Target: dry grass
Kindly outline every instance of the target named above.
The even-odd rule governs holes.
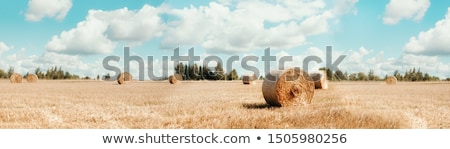
[[[277,108],[267,106],[261,92],[261,82],[251,86],[243,85],[241,81],[225,82],[187,82],[174,86],[167,82],[136,82],[125,86],[112,82],[90,81],[52,81],[42,80],[37,84],[24,84],[10,85],[9,80],[0,80],[0,128],[7,128],[450,128],[450,83],[409,83],[399,82],[394,87],[382,82],[330,82],[329,90],[316,90],[312,103],[306,106]]]

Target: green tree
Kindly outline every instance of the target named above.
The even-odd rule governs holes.
[[[111,76],[110,73],[107,73],[104,78],[106,80],[110,80]]]
[[[239,78],[237,71],[235,69],[231,69],[233,70],[228,74],[227,80],[238,80]]]
[[[223,67],[221,63],[219,62],[218,62],[215,68],[215,80],[225,80],[225,75]]]
[[[7,78],[8,75],[4,70],[0,69],[0,78]]]
[[[375,79],[375,75],[373,70],[371,68],[368,73],[368,80],[374,81]]]
[[[326,69],[327,77],[328,80],[333,80],[333,73],[330,69]]]
[[[425,73],[423,80],[424,81],[431,81],[431,76],[427,73]]]
[[[357,81],[358,79],[358,77],[356,73],[353,73],[349,75],[349,80],[353,81]]]
[[[64,77],[64,79],[72,79],[72,75],[68,72],[65,72]]]
[[[359,72],[358,75],[358,80],[361,81],[368,81],[368,78],[364,72]]]
[[[339,70],[335,72],[336,78],[336,79],[340,81],[341,80],[348,80],[348,77],[343,73],[341,73],[343,72]]]
[[[8,78],[10,78],[13,73],[14,75],[14,67],[10,67],[7,74],[8,74]]]
[[[29,74],[29,72],[27,72],[23,77],[23,78],[27,78]]]

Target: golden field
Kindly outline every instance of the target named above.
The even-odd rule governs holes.
[[[258,82],[254,85],[243,85],[241,81],[221,81],[185,82],[175,85],[170,84],[166,81],[156,82],[149,81],[135,82],[118,86],[116,82],[102,81],[60,81],[40,80],[36,83],[11,84],[8,80],[0,80],[0,128],[98,128],[105,129],[128,128],[166,128],[199,128],[203,129],[242,128],[323,128],[327,129],[356,128],[404,128],[408,129],[431,128],[450,128],[450,82],[426,82],[422,83],[400,82],[396,85],[387,85],[383,82],[330,82],[330,90],[316,90],[311,105],[286,107],[268,107],[262,95],[261,89],[262,81]]]

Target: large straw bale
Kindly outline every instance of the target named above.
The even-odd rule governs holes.
[[[183,78],[180,74],[177,74],[169,76],[169,80],[170,84],[178,84],[182,82],[179,82],[183,80]]]
[[[38,78],[36,74],[29,74],[26,78],[27,82],[30,83],[36,83],[38,80]]]
[[[386,84],[391,85],[395,85],[397,82],[397,78],[394,76],[389,76],[388,78],[387,76],[386,83]]]
[[[242,76],[243,84],[248,85],[253,85],[257,83],[255,83],[256,77],[253,73],[253,75],[244,75]]]
[[[13,73],[10,77],[10,82],[13,83],[22,83],[22,75],[21,75],[17,73]]]
[[[132,75],[128,72],[124,72],[120,74],[117,78],[118,84],[125,84],[132,81],[133,80]]]
[[[328,84],[327,75],[325,70],[319,70],[321,71],[317,72],[310,73],[310,77],[311,77],[315,84],[315,89],[328,89]]]
[[[279,107],[295,105],[302,105],[311,103],[314,93],[315,87],[314,83],[308,74],[296,66],[295,68],[291,68],[284,70],[274,70],[267,74],[264,80],[262,87],[263,95],[267,103],[272,106],[277,106]]]

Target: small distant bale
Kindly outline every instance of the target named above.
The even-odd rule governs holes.
[[[397,78],[394,76],[389,76],[388,78],[387,76],[386,83],[386,84],[390,85],[394,85],[397,84]]]
[[[29,74],[26,78],[27,82],[30,83],[36,83],[38,80],[38,78],[36,74]]]
[[[243,84],[248,85],[253,85],[257,83],[255,83],[256,77],[255,75],[245,75],[243,77],[242,76]]]
[[[314,82],[315,86],[315,89],[328,89],[328,84],[327,75],[325,70],[321,70],[318,72],[310,73],[310,76]]]
[[[17,73],[13,73],[10,77],[10,82],[13,83],[22,83],[22,75],[21,75]]]
[[[274,70],[267,74],[263,82],[262,89],[265,100],[270,106],[276,106],[280,107],[296,105],[301,105],[310,104],[314,95],[315,86],[314,83],[308,74],[296,66],[295,68],[291,68],[284,70]]]
[[[132,81],[133,79],[131,74],[127,72],[124,72],[120,74],[117,78],[118,84],[123,85],[121,84],[125,84]]]
[[[182,82],[179,82],[183,80],[183,78],[180,74],[177,74],[169,76],[169,80],[170,84],[178,84]]]

